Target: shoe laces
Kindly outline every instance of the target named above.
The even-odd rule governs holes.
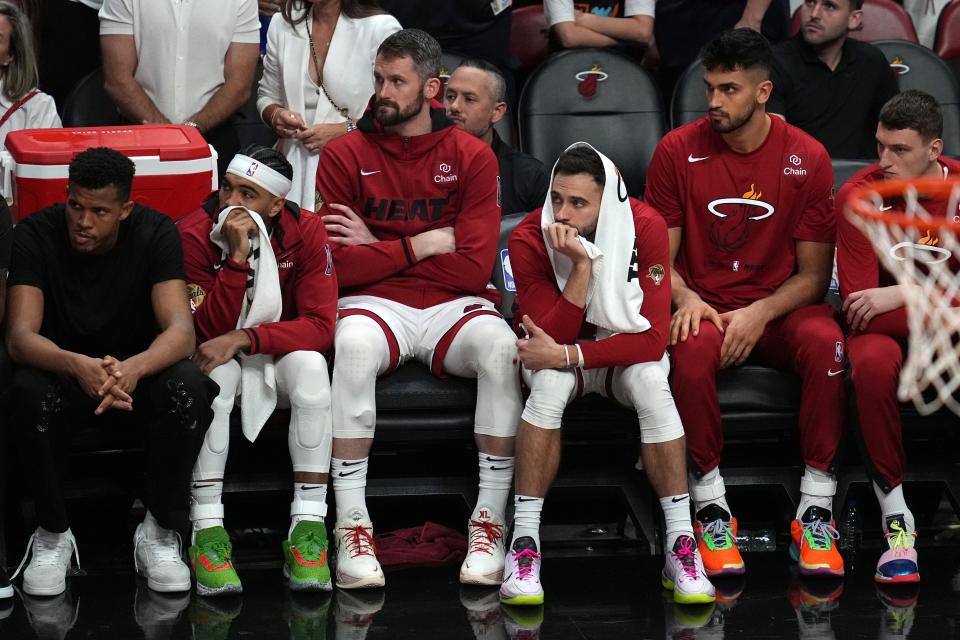
[[[905,555],[907,551],[913,547],[917,536],[917,532],[908,532],[902,528],[897,522],[893,522],[889,525],[891,530],[884,534],[890,548],[896,556],[901,556]]]
[[[347,545],[347,549],[353,559],[354,558],[364,555],[373,557],[375,547],[374,542],[368,527],[361,525],[355,525],[357,526],[341,527],[344,532],[341,536],[341,540]]]
[[[63,564],[62,554],[66,553],[68,567],[71,554],[76,558],[77,568],[80,569],[79,551],[72,535],[61,535],[55,542],[34,532],[28,541],[25,554],[18,568],[10,578],[12,580],[18,576],[24,568],[32,554],[31,566],[58,566]]]
[[[150,556],[153,566],[178,565],[182,563],[181,552],[181,538],[179,533],[171,531],[160,537],[156,538],[142,537],[138,539],[134,552],[135,566],[139,572],[139,564],[138,551],[142,546]]]
[[[497,542],[501,540],[503,536],[503,525],[488,521],[482,520],[471,520],[469,524],[470,534],[470,552],[483,552],[492,555],[494,554]]]
[[[297,536],[295,540],[291,540],[292,546],[299,550],[304,555],[311,556],[320,556],[327,547],[327,541],[322,537],[313,531],[309,531]]]
[[[542,557],[539,553],[530,549],[524,549],[518,552],[513,552],[513,558],[517,565],[518,569],[518,580],[524,580],[532,574],[534,561]]]
[[[837,529],[833,526],[818,518],[810,522],[801,522],[801,525],[805,531],[809,532],[813,548],[819,550],[824,550],[829,548],[829,539],[838,540],[840,535]]]
[[[679,562],[684,573],[687,578],[693,579],[697,579],[697,569],[695,555],[695,545],[693,539],[688,536],[685,536],[679,539],[679,548],[673,552]]]
[[[728,538],[729,524],[722,519],[719,518],[707,524],[703,527],[703,532],[711,537],[714,548],[724,548],[728,546]]]

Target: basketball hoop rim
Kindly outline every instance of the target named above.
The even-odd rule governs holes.
[[[901,227],[910,227],[921,231],[946,229],[960,236],[960,210],[953,216],[921,218],[893,212],[879,211],[870,199],[875,194],[884,198],[890,196],[902,197],[908,187],[913,187],[920,194],[948,199],[955,188],[960,188],[960,179],[927,178],[920,179],[877,181],[864,184],[853,189],[846,203],[854,215],[866,221],[880,222]]]

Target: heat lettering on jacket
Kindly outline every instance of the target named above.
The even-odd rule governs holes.
[[[450,198],[436,199],[415,199],[411,200],[397,199],[390,199],[369,197],[366,201],[362,214],[365,218],[377,220],[411,220],[436,221],[442,218],[444,209]]]

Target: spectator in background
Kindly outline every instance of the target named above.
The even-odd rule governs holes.
[[[257,108],[263,119],[279,137],[276,148],[283,153],[294,168],[293,187],[286,200],[315,211],[316,176],[320,153],[328,142],[354,129],[373,93],[373,64],[377,49],[385,38],[401,28],[392,16],[385,14],[370,0],[283,0],[281,11],[271,20],[263,74],[259,86]]]
[[[12,2],[0,1],[0,98],[0,146],[10,131],[25,129],[61,127],[61,122],[52,97],[37,90],[38,72],[31,25],[25,13]]]
[[[789,123],[802,129],[822,143],[833,158],[872,158],[876,156],[875,134],[878,115],[885,102],[898,92],[897,79],[883,53],[876,46],[849,38],[849,33],[860,28],[863,18],[863,0],[808,0],[798,9],[802,28],[796,36],[774,47],[775,65],[772,96],[767,106],[768,112],[783,116]]]
[[[100,29],[106,89],[122,114],[135,123],[180,123],[195,126],[218,151],[221,175],[239,147],[237,131],[228,125],[230,119],[249,97],[257,63],[259,47],[259,25],[256,0],[211,0],[171,3],[154,0],[105,0],[100,11]]]
[[[641,46],[649,44],[653,36],[655,0],[593,0],[589,2],[575,2],[571,0],[545,0],[544,9],[554,42],[564,48],[591,47],[608,47],[622,44]]]
[[[498,161],[500,175],[501,211],[503,215],[521,212],[528,212],[543,206],[549,185],[549,177],[542,163],[534,157],[515,150],[502,140],[493,127],[506,116],[507,110],[505,80],[496,67],[485,61],[477,59],[467,59],[451,75],[446,85],[443,101],[447,116],[458,127],[479,138],[493,149]]]
[[[701,48],[722,31],[732,28],[748,28],[761,33],[772,43],[788,39],[790,32],[790,14],[788,0],[656,0],[655,42],[660,56],[658,77],[662,91],[668,102],[677,79],[700,54]]]
[[[27,9],[29,17],[38,24],[37,51],[39,62],[40,88],[51,95],[57,104],[58,109],[62,109],[67,97],[78,82],[101,65],[98,12],[104,0],[22,0],[21,7]],[[35,6],[42,1],[42,11]]]

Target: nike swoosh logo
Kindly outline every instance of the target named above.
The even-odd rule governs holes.
[[[380,170],[372,171],[365,171],[361,169],[360,173],[362,177],[363,176],[368,176],[380,173],[382,172]]]
[[[309,486],[307,485],[301,485],[299,490],[305,491],[317,489],[321,488],[322,485]]]
[[[828,374],[826,374],[830,377],[833,377],[839,375],[845,371],[846,370],[840,369],[842,370],[836,371],[828,370]]]
[[[690,495],[685,495],[683,496],[671,498],[673,503],[678,503],[688,499]]]
[[[523,498],[518,498],[518,501],[521,502],[525,502],[534,501],[538,499],[536,498],[529,498],[525,499]]]
[[[361,470],[358,469],[353,471],[347,472],[339,472],[339,477],[344,477],[352,475],[357,473]]]
[[[488,456],[486,456],[486,461],[489,462],[493,463],[498,462],[504,462],[510,459],[508,458],[496,458]]]
[[[343,461],[342,460],[341,465],[345,467],[354,466],[361,464],[365,461],[364,460],[360,460],[358,461]]]
[[[215,484],[194,484],[193,483],[192,488],[197,489],[202,488],[213,487],[217,485]]]
[[[695,157],[691,154],[690,154],[687,159],[689,163],[694,163],[699,162],[705,160],[709,158],[709,156],[701,157]]]
[[[880,211],[887,211],[892,209],[892,206],[882,206],[882,205],[877,209]]]
[[[490,470],[494,470],[494,471],[511,469],[512,467],[507,466],[503,467],[490,466]]]

